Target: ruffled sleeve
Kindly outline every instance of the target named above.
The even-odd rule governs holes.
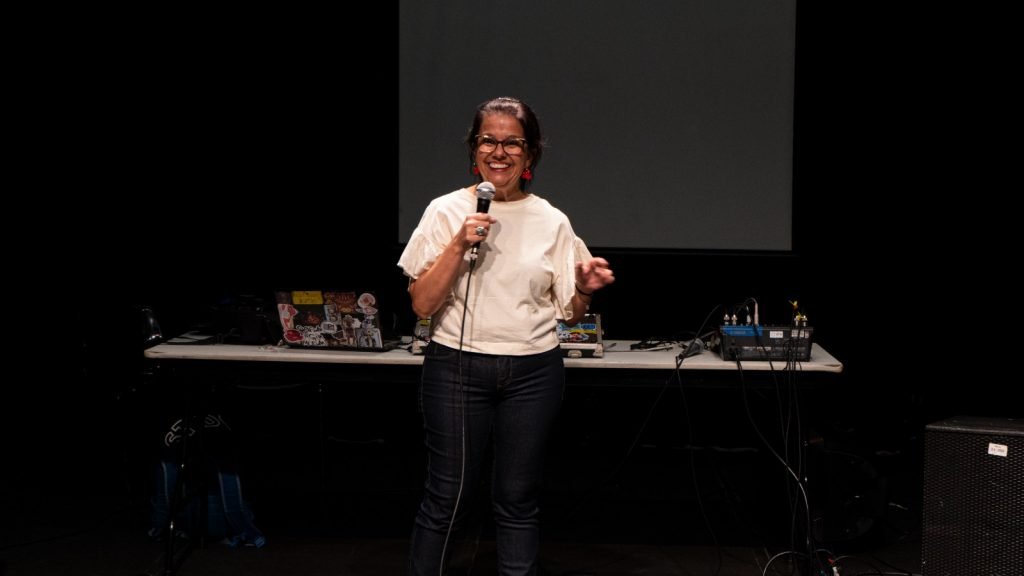
[[[572,299],[575,292],[575,266],[577,262],[589,261],[592,257],[591,253],[583,240],[573,234],[570,248],[560,257],[562,261],[561,274],[556,278],[554,290],[558,308],[562,312],[561,319],[571,318],[573,312]]]
[[[432,202],[425,211],[419,223],[413,232],[398,262],[398,266],[402,268],[405,274],[411,278],[416,279],[435,262],[451,239],[451,232],[444,229],[443,220],[440,216],[436,202]]]

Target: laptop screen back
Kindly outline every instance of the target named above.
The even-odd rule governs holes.
[[[370,292],[322,291],[281,291],[276,293],[277,310],[283,333],[283,341],[291,347],[308,348],[383,351],[393,348],[397,342],[385,341],[382,337],[376,296]]]

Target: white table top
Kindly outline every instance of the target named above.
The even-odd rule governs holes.
[[[368,352],[333,350],[301,349],[270,345],[261,346],[228,344],[189,344],[181,345],[164,343],[146,350],[145,357],[153,359],[314,363],[325,364],[406,365],[421,365],[424,358],[401,348],[385,352]],[[677,346],[664,350],[630,350],[631,341],[605,341],[605,355],[601,358],[565,358],[566,368],[657,369],[674,369],[677,354],[682,350]],[[817,344],[812,343],[810,361],[798,363],[798,371],[840,373],[844,367],[841,363]],[[680,367],[685,370],[737,370],[736,362],[723,360],[713,352],[706,351],[686,359]],[[742,361],[743,370],[766,371],[772,369],[768,361]],[[781,370],[786,366],[784,361],[772,361],[775,370]]]

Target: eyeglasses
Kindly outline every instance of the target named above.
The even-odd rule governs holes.
[[[484,153],[492,153],[500,144],[507,155],[518,155],[522,153],[527,142],[524,138],[512,137],[507,138],[503,141],[499,141],[490,136],[484,135],[479,135],[476,139],[478,150]]]

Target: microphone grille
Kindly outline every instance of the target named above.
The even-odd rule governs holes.
[[[484,181],[477,185],[476,190],[476,194],[477,198],[487,200],[492,200],[496,192],[494,185],[490,182]]]

